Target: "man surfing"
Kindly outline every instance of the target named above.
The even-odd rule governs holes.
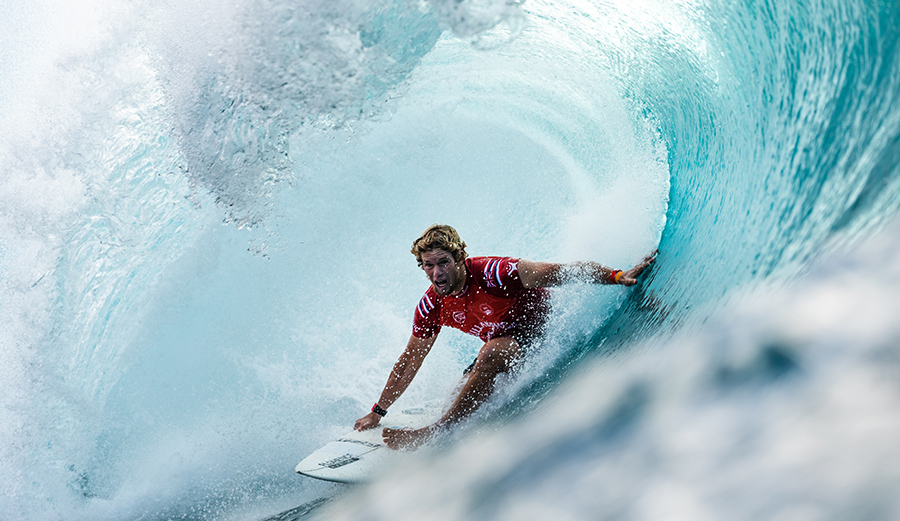
[[[411,251],[431,283],[416,308],[412,333],[405,350],[393,367],[383,391],[370,412],[355,422],[354,430],[362,431],[376,427],[389,408],[409,386],[433,345],[442,326],[448,326],[479,337],[484,343],[472,365],[466,371],[466,378],[458,395],[446,413],[434,424],[418,429],[383,429],[384,442],[393,449],[412,449],[420,445],[439,430],[459,422],[469,416],[492,394],[496,377],[511,370],[522,357],[525,348],[543,332],[549,310],[547,288],[571,282],[586,282],[604,284],[635,285],[638,277],[655,259],[656,251],[627,271],[614,270],[593,262],[559,263],[536,262],[506,257],[468,257],[463,242],[454,228],[447,225],[434,225],[413,243]]]

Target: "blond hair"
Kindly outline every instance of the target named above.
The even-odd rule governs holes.
[[[448,225],[435,224],[427,229],[419,238],[414,241],[410,251],[416,257],[417,263],[421,266],[422,263],[421,254],[428,251],[439,249],[449,252],[453,257],[456,262],[460,262],[466,258],[467,254],[465,250],[466,244],[460,237],[454,228]]]

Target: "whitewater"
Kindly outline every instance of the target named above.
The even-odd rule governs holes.
[[[676,0],[248,0],[191,2],[37,1],[4,4],[0,28],[0,520],[578,519],[899,519],[900,513],[900,220],[900,4],[892,0]],[[369,485],[352,487],[312,480],[292,473],[299,459],[344,431],[371,406],[410,333],[413,308],[428,285],[408,249],[425,227],[438,222],[454,225],[475,255],[502,255],[549,261],[593,260],[624,270],[658,247],[659,258],[636,288],[573,285],[554,291],[551,327],[539,347],[470,421]],[[476,338],[446,331],[398,407],[445,400],[480,346]]]

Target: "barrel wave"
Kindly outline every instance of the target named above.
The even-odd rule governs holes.
[[[900,332],[895,317],[900,278],[900,7],[894,1],[769,1],[333,0],[126,4],[98,0],[67,7],[48,2],[10,7],[0,34],[0,516],[6,519],[147,520],[364,519],[897,519],[900,458]],[[428,284],[408,252],[412,239],[436,221],[456,226],[473,255],[506,255],[537,260],[593,260],[624,269],[658,248],[659,258],[634,289],[576,284],[554,291],[551,325],[545,339],[474,417],[371,485],[350,488],[295,476],[292,468],[301,457],[343,432],[371,406],[410,333],[412,310]],[[446,331],[398,407],[446,400],[479,347],[477,340]]]

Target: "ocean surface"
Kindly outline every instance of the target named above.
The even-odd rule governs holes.
[[[900,520],[900,4],[894,0],[337,0],[200,2],[86,0],[70,2],[4,2],[0,30],[0,519],[32,521],[114,521],[310,519],[385,520]],[[410,332],[413,308],[428,284],[407,248],[435,221],[455,225],[474,255],[504,255],[548,261],[594,260],[623,270],[658,247],[660,257],[635,288],[575,284],[555,291],[550,331],[519,369],[472,419],[366,487],[317,482],[292,472],[300,458],[348,429],[375,401]],[[476,339],[445,330],[399,407],[446,400],[480,345]]]

